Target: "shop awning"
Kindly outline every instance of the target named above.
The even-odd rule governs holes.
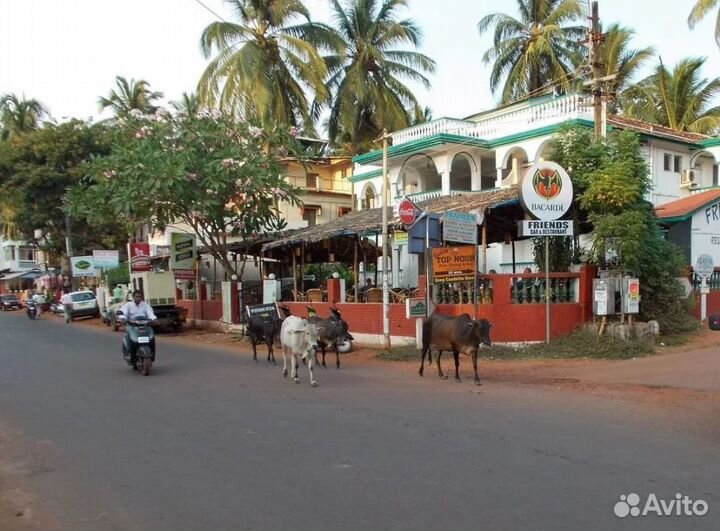
[[[42,271],[37,270],[31,270],[21,275],[21,278],[27,280],[34,280],[38,278],[44,274]]]
[[[23,277],[26,273],[27,272],[22,271],[20,272],[11,272],[0,275],[0,281],[4,281],[11,280]]]

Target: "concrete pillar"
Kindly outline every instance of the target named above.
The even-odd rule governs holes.
[[[341,302],[341,292],[340,279],[331,278],[327,280],[327,302],[333,304]]]
[[[474,191],[481,190],[482,186],[481,174],[480,169],[474,169],[471,173],[471,190]]]
[[[442,195],[445,196],[450,195],[450,171],[446,170],[441,173],[441,179]]]
[[[503,169],[504,168],[501,167],[497,168],[496,188],[500,188],[502,187],[503,175]]]

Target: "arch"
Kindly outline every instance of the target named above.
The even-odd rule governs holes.
[[[401,166],[395,185],[397,196],[401,196],[431,190],[441,189],[442,183],[440,175],[432,158],[424,154],[415,154],[408,158]]]
[[[359,197],[361,202],[361,209],[371,209],[376,207],[376,199],[378,195],[374,185],[371,183],[367,183],[363,188],[361,193]]]
[[[472,178],[477,172],[477,166],[472,156],[465,152],[458,152],[453,158],[451,163],[450,178],[450,188],[453,190],[459,190],[468,191],[472,190]]]
[[[546,156],[549,152],[548,147],[552,144],[553,140],[552,138],[548,138],[541,143],[538,147],[535,154],[534,161],[537,162],[542,158],[544,160],[548,160]]]
[[[507,168],[510,161],[511,163],[511,158],[519,159],[520,164],[526,164],[529,160],[527,153],[524,148],[520,147],[514,147],[506,152],[503,159],[501,166],[503,168]],[[519,155],[522,153],[522,156]]]
[[[699,158],[704,155],[709,155],[713,160],[715,164],[720,164],[720,160],[714,155],[714,153],[708,150],[699,150],[691,156],[690,161],[689,168],[694,168]]]

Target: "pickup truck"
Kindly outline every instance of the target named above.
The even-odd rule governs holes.
[[[170,327],[176,332],[180,332],[187,318],[187,309],[180,307],[176,305],[176,295],[175,280],[172,272],[144,272],[131,274],[132,289],[127,292],[124,301],[110,305],[107,312],[112,330],[117,331],[122,324],[118,318],[117,313],[125,303],[132,300],[132,291],[139,289],[143,291],[145,300],[151,305],[160,325]]]

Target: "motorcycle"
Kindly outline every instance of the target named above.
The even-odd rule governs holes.
[[[149,375],[152,365],[155,360],[155,335],[148,319],[139,317],[132,320],[125,321],[126,325],[126,329],[123,341],[122,350],[125,361],[136,370],[140,371],[145,376]]]
[[[33,320],[37,319],[38,315],[36,303],[32,300],[28,300],[27,302],[26,300],[26,313],[29,319]]]

